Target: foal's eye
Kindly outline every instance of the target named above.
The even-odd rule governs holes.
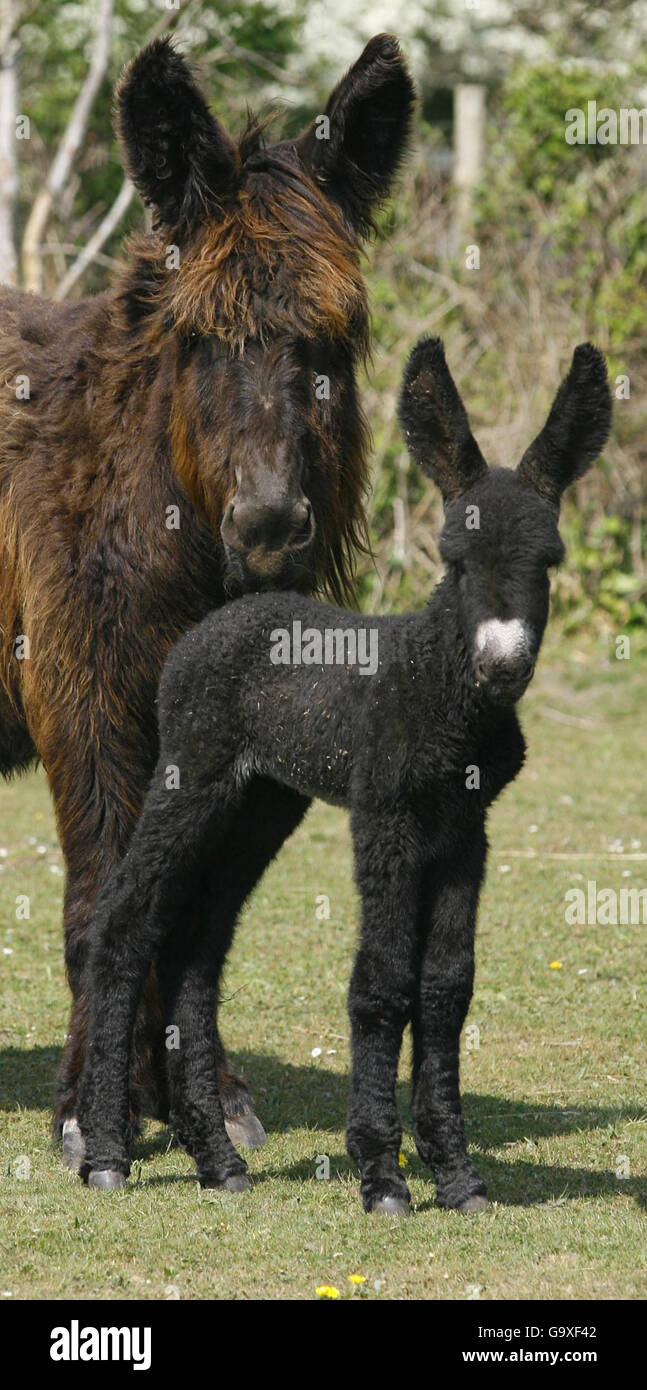
[[[558,566],[562,558],[561,554],[554,552],[546,552],[538,557],[538,569],[545,572]]]

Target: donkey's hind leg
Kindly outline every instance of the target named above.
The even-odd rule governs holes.
[[[7,778],[25,771],[35,763],[38,757],[37,751],[25,724],[6,698],[0,698],[0,776]]]
[[[201,879],[202,923],[168,936],[158,963],[158,973],[166,1014],[171,1121],[179,1141],[195,1159],[203,1186],[221,1185],[237,1175],[231,1169],[231,1143],[246,1143],[246,1130],[238,1140],[235,1122],[228,1120],[223,1101],[216,1016],[220,976],[240,910],[265,869],[302,818],[310,802],[306,798],[260,777],[249,786],[224,835],[211,841],[204,857],[210,859],[208,878]]]

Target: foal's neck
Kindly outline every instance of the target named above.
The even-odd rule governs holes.
[[[464,731],[468,737],[493,721],[493,712],[476,684],[472,659],[461,627],[456,579],[449,573],[440,582],[420,617],[423,649],[423,660],[428,670],[433,672],[434,685],[438,691],[439,699],[448,722]]]

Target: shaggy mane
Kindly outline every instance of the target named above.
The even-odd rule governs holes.
[[[220,216],[208,218],[190,242],[180,247],[180,268],[167,270],[166,259],[173,237],[161,229],[130,239],[131,266],[124,284],[132,303],[133,293],[143,310],[156,310],[158,333],[172,324],[185,333],[216,334],[233,354],[242,354],[247,339],[263,340],[275,333],[323,337],[351,344],[361,357],[368,356],[368,304],[361,273],[359,245],[334,209],[323,200],[315,184],[284,147],[267,148],[262,139],[266,124],[251,118],[239,143],[240,175],[236,191],[223,201]]]

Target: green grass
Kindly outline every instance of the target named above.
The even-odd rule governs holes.
[[[406,1045],[402,1068],[403,1147],[416,1213],[399,1223],[362,1214],[356,1173],[344,1153],[344,1122],[349,1064],[345,1000],[357,923],[347,823],[343,813],[318,805],[268,874],[245,914],[227,972],[222,1028],[237,1064],[245,1073],[270,1136],[267,1147],[248,1156],[254,1190],[241,1199],[198,1191],[189,1158],[171,1145],[166,1129],[147,1124],[127,1192],[108,1196],[89,1192],[62,1168],[48,1136],[52,1082],[68,1010],[60,928],[63,878],[50,803],[42,774],[0,789],[0,949],[1,995],[0,1030],[0,1294],[5,1298],[232,1298],[313,1299],[317,1285],[333,1285],[343,1297],[453,1299],[644,1298],[645,1115],[643,993],[644,926],[567,926],[564,893],[592,878],[600,887],[647,886],[647,826],[644,778],[646,655],[635,650],[630,662],[613,660],[613,648],[552,641],[521,711],[530,747],[527,768],[496,807],[490,823],[491,857],[479,922],[476,988],[468,1023],[479,1027],[479,1049],[462,1046],[462,1081],[471,1151],[488,1184],[492,1205],[486,1214],[469,1218],[435,1209],[433,1185],[417,1160],[409,1131]],[[315,1159],[330,1156],[330,1181],[316,1180]],[[16,920],[16,897],[30,896],[30,920]],[[325,893],[331,902],[329,920],[316,917],[316,899]],[[356,1272],[367,1278],[361,1287],[347,1281]]]

